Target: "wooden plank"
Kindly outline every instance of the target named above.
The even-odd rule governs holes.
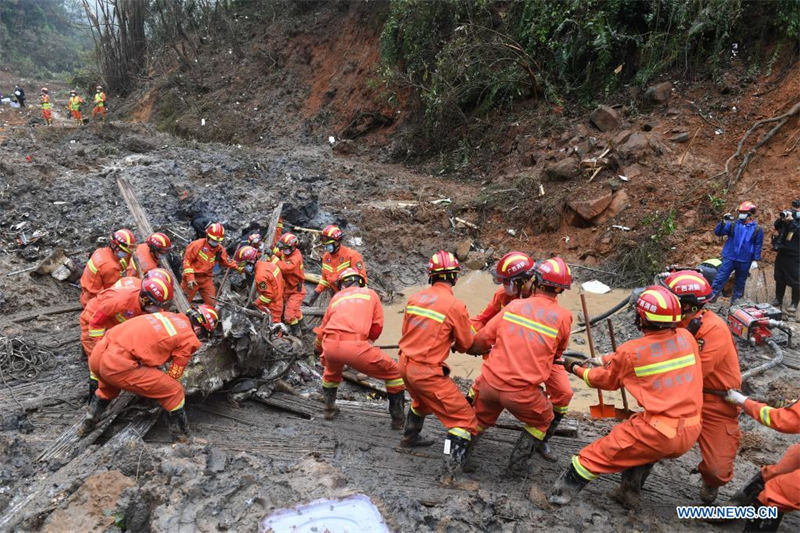
[[[153,229],[130,184],[125,178],[118,176],[117,183],[123,197],[132,215],[140,233],[145,238],[153,233]],[[161,257],[158,261],[160,266],[169,272],[173,278],[173,284],[175,292],[174,301],[179,312],[185,312],[190,309],[190,305],[170,265],[165,257]]]
[[[269,396],[263,396],[253,395],[251,399],[268,406],[295,414],[307,419],[311,419],[318,415],[321,410],[321,406],[319,403],[297,396],[286,393],[276,392]]]
[[[282,211],[284,203],[280,202],[276,208],[272,212],[267,232],[262,237],[267,244],[271,247],[274,236]],[[255,282],[255,275],[248,295],[248,299],[245,305],[249,307],[252,303],[254,299],[256,287]],[[266,261],[270,254],[264,253],[260,259],[260,261]]]
[[[39,308],[7,316],[0,320],[0,329],[6,327],[12,323],[16,323],[23,322],[37,318],[40,316],[61,314],[65,313],[82,311],[83,307],[78,303],[71,303],[62,305]]]

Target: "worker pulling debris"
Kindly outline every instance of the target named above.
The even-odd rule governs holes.
[[[256,297],[253,303],[255,307],[270,317],[272,323],[281,323],[283,312],[283,302],[284,280],[280,269],[276,263],[278,259],[266,261],[259,261],[259,252],[251,246],[245,246],[240,248],[235,259],[241,264],[245,264],[245,271],[254,275]]]
[[[143,397],[155,399],[167,413],[171,433],[176,440],[184,441],[189,438],[188,422],[184,408],[185,397],[184,388],[179,381],[191,357],[215,329],[219,318],[213,307],[202,304],[184,314],[168,312],[148,314],[135,317],[112,329],[95,348],[90,359],[91,372],[98,377],[98,388],[90,404],[88,413],[81,428],[81,434],[85,434],[93,429],[99,417],[111,401],[118,396],[122,389]],[[170,363],[168,371],[164,372],[158,367]]]
[[[124,228],[111,233],[109,246],[97,249],[92,254],[84,269],[80,282],[82,291],[80,301],[84,307],[101,291],[114,285],[119,279],[127,274],[135,275],[130,263],[130,259],[136,242],[136,238],[131,230]]]
[[[718,223],[714,230],[714,234],[720,237],[727,237],[722,252],[722,262],[712,284],[712,295],[709,301],[714,303],[731,273],[735,272],[735,283],[730,303],[732,305],[743,296],[746,282],[750,271],[756,269],[761,258],[763,238],[763,232],[754,218],[757,208],[753,202],[745,201],[738,206],[738,218],[734,222],[732,214],[725,214],[723,220]]]
[[[679,326],[686,328],[697,340],[703,378],[702,428],[698,442],[702,459],[698,467],[703,479],[700,497],[703,502],[710,505],[716,500],[719,487],[733,480],[733,469],[741,435],[738,423],[739,409],[724,401],[725,390],[741,388],[741,378],[738,355],[731,333],[724,320],[712,311],[704,307],[711,293],[711,287],[706,279],[696,271],[684,270],[671,273],[664,280],[664,285],[680,299],[682,318]]]
[[[641,489],[654,464],[661,459],[677,457],[689,450],[697,440],[701,429],[702,389],[699,349],[694,337],[686,330],[678,327],[681,320],[681,304],[677,297],[664,287],[652,285],[643,291],[636,301],[636,324],[645,336],[623,343],[615,352],[603,357],[603,367],[588,369],[578,357],[564,356],[564,365],[569,371],[582,378],[588,386],[613,391],[623,386],[636,398],[644,410],[615,426],[609,434],[591,443],[574,456],[569,467],[558,479],[548,498],[549,502],[562,505],[569,503],[587,484],[599,475],[622,471],[621,486],[609,495],[627,507],[637,507]]]
[[[529,462],[534,450],[550,461],[556,461],[547,443],[564,415],[555,411],[542,386],[551,376],[555,360],[560,358],[569,343],[572,320],[571,313],[557,304],[557,295],[571,287],[571,272],[562,258],[553,258],[534,264],[530,257],[519,252],[511,252],[497,269],[529,291],[532,283],[536,286],[530,297],[513,300],[477,334],[470,353],[482,353],[491,350],[478,378],[473,385],[474,395],[473,405],[477,418],[479,435],[494,425],[501,412],[506,409],[524,424],[510,458],[509,471],[523,476],[529,472]]]
[[[243,269],[234,261],[230,260],[222,244],[225,234],[223,225],[216,222],[208,225],[205,231],[206,237],[191,242],[185,249],[183,264],[183,277],[181,281],[181,286],[186,295],[187,300],[191,302],[199,290],[205,305],[213,306],[216,295],[216,288],[213,281],[213,268],[217,263],[226,268],[238,270]]]
[[[785,513],[800,510],[800,442],[790,446],[779,461],[773,465],[763,466],[760,470],[733,498],[736,503],[755,507],[770,506],[778,507],[778,516],[774,519],[763,518],[748,520],[744,531],[777,531]],[[745,413],[763,425],[783,433],[800,434],[800,400],[784,408],[774,408],[751,399],[735,390],[727,390],[726,400],[743,408]]]
[[[308,304],[312,305],[323,291],[329,290],[337,293],[337,281],[339,274],[347,268],[353,268],[359,271],[367,282],[367,274],[365,264],[360,253],[341,244],[344,234],[338,226],[328,225],[322,230],[321,237],[325,252],[322,258],[321,271],[321,279],[314,292],[309,299]]]
[[[298,248],[299,242],[297,237],[291,233],[286,233],[279,238],[277,245],[277,264],[283,276],[284,285],[283,298],[283,322],[290,327],[292,335],[300,337],[302,333],[300,325],[302,318],[301,306],[306,294],[304,279],[305,274],[302,253]]]
[[[342,372],[345,365],[376,379],[384,380],[388,397],[392,429],[402,429],[404,410],[404,384],[395,361],[371,343],[379,337],[383,329],[384,316],[379,297],[375,291],[367,287],[365,277],[355,268],[348,268],[340,273],[337,283],[337,292],[331,300],[319,328],[315,344],[315,352],[319,355],[324,368],[322,387],[325,404],[325,419],[333,419],[339,411],[335,404],[338,388],[342,380]]]

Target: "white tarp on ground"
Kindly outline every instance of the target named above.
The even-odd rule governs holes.
[[[261,521],[260,533],[273,532],[313,533],[326,532],[335,533],[388,533],[389,530],[379,511],[367,496],[359,494],[347,498],[331,500],[327,499],[321,499],[289,509],[278,510]]]

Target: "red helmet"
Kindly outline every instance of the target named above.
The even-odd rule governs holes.
[[[507,284],[518,279],[528,279],[533,275],[532,270],[534,262],[529,255],[516,251],[511,251],[504,255],[499,261],[496,266],[494,277],[495,282]]]
[[[242,262],[253,263],[257,261],[259,257],[259,252],[255,248],[251,246],[245,245],[238,249],[235,255],[234,260],[238,262]]]
[[[217,325],[219,318],[218,314],[214,307],[205,304],[201,304],[192,310],[191,317],[195,322],[208,332],[213,332]]]
[[[744,201],[738,207],[737,211],[741,213],[745,213],[755,214],[757,207],[753,202],[748,201]]]
[[[166,269],[160,268],[155,268],[150,270],[144,275],[143,279],[159,279],[170,285],[174,284],[172,276]]]
[[[117,248],[128,254],[132,253],[134,247],[136,243],[136,238],[131,230],[123,228],[114,232],[111,236],[110,242],[112,250],[113,249]]]
[[[340,242],[344,235],[342,231],[338,226],[334,225],[328,225],[323,229],[321,234],[323,243],[326,243],[332,241]]]
[[[152,250],[153,249],[156,253],[165,254],[170,252],[172,248],[171,241],[167,235],[161,232],[157,232],[150,235],[146,240],[146,242]]]
[[[344,282],[349,280],[350,278],[357,277],[359,286],[363,287],[366,285],[366,281],[361,273],[356,269],[351,267],[346,269],[340,273],[337,279],[337,285],[341,288]]]
[[[49,91],[47,87],[43,87],[41,90],[42,93],[49,93]]]
[[[208,225],[206,229],[206,235],[208,239],[220,242],[224,239],[225,231],[223,225],[220,223],[216,222]]]
[[[561,257],[553,257],[546,260],[540,261],[534,266],[534,270],[536,277],[536,283],[540,286],[548,286],[565,290],[570,289],[572,280],[571,271],[569,267]]]
[[[643,323],[656,327],[673,327],[681,321],[681,304],[677,296],[665,287],[659,286],[648,286],[639,296],[636,303],[636,311]]]
[[[294,234],[290,233],[284,233],[280,238],[277,244],[278,247],[282,249],[288,249],[293,251],[299,244],[298,238]]]
[[[460,265],[455,255],[450,252],[441,250],[433,255],[430,259],[427,267],[427,271],[429,276],[429,281],[433,281],[436,278],[450,279],[455,281],[457,275],[460,271]]]
[[[664,283],[669,290],[678,297],[682,304],[697,306],[705,304],[708,300],[712,291],[711,286],[704,276],[697,271],[689,270],[683,270],[674,272],[664,279]]]
[[[154,304],[162,307],[172,299],[174,295],[174,289],[171,283],[168,283],[157,277],[150,277],[143,280],[140,295],[148,299]]]
[[[247,241],[248,239],[248,244],[253,247],[259,247],[262,241],[262,237],[260,233],[256,232],[249,234]]]

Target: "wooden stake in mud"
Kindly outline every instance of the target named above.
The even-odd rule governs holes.
[[[599,387],[597,390],[599,404],[589,406],[592,418],[616,418],[616,410],[614,406],[604,404],[602,391]],[[584,318],[584,322],[587,324],[586,331],[591,357],[595,359],[595,352],[591,330],[591,325],[589,321],[589,316],[585,297],[585,293],[581,292],[580,296]]]
[[[616,417],[620,419],[627,419],[634,413],[629,408],[626,390],[623,385],[620,389],[623,403],[623,409],[615,408]],[[611,318],[607,319],[607,323],[612,350],[616,353],[617,346],[614,329]]]
[[[269,239],[270,247],[281,215],[284,203],[280,202],[276,208],[272,211],[267,233],[262,236],[266,241],[267,237]],[[249,307],[253,301],[255,294],[256,288],[255,275],[251,286],[247,301],[245,305]],[[271,254],[264,253],[260,259],[260,261],[266,261]]]
[[[140,233],[146,237],[153,233],[153,229],[130,184],[126,179],[121,176],[117,178],[117,183],[123,197],[132,215]],[[174,301],[179,312],[185,312],[190,309],[190,305],[170,265],[165,257],[160,257],[158,260],[160,267],[168,271],[173,278],[173,285],[175,292]]]
[[[679,159],[678,163],[681,167],[683,165],[688,154],[697,136],[701,129],[701,127],[699,127],[696,131],[694,135],[692,137],[686,149]]]

